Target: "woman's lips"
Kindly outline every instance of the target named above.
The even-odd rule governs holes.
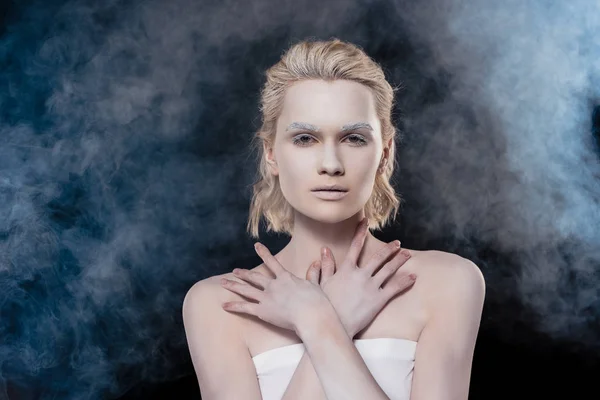
[[[326,200],[337,200],[343,198],[348,192],[332,190],[320,190],[316,191],[312,191],[312,193],[314,193],[316,197]]]

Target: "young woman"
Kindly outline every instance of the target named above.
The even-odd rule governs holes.
[[[368,229],[379,229],[395,214],[400,203],[390,183],[394,165],[396,131],[391,121],[395,89],[386,81],[382,69],[357,46],[335,39],[328,41],[304,41],[292,46],[268,72],[261,98],[263,124],[255,138],[260,157],[259,180],[254,186],[248,232],[257,239],[260,217],[266,218],[268,231],[288,233],[292,240],[276,255],[257,242],[256,250],[264,262],[253,269],[236,269],[233,273],[210,277],[193,285],[183,302],[183,316],[189,348],[203,400],[232,399],[412,399],[467,399],[471,367],[485,293],[484,278],[475,264],[453,253],[409,250],[411,257],[405,257],[396,242],[384,243],[373,236]]]

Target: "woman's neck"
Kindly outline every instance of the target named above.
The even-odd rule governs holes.
[[[326,242],[319,241],[318,237],[293,237],[287,245],[276,255],[276,259],[281,263],[284,268],[296,276],[302,279],[306,279],[306,273],[312,262],[320,260],[321,256],[320,251],[322,246],[326,246],[331,250],[337,266],[341,265],[346,258],[352,242],[354,231],[351,231],[352,236],[347,236],[338,240]],[[376,238],[368,231],[357,264],[361,267],[384,243]]]

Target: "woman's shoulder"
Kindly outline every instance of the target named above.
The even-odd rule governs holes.
[[[184,314],[186,309],[191,310],[187,313],[193,312],[195,314],[201,310],[205,311],[211,311],[213,303],[214,304],[223,299],[219,289],[220,276],[210,276],[195,283],[190,287],[184,297],[183,304]]]
[[[195,291],[197,292],[201,291],[209,293],[213,299],[222,302],[229,301],[233,301],[241,299],[241,296],[230,291],[222,287],[220,279],[225,278],[233,281],[244,282],[230,272],[220,274],[211,276],[197,282],[189,289],[188,294]]]
[[[220,284],[220,278],[226,278],[228,274],[220,274],[218,275],[214,275],[198,281],[192,285],[188,291],[188,294],[193,293],[203,292],[210,291],[214,291]]]
[[[225,289],[220,282],[222,278],[238,281],[241,281],[231,273],[221,274],[210,276],[193,284],[187,292],[183,301],[182,310],[184,321],[191,324],[195,321],[202,320],[220,321],[219,323],[229,327],[228,329],[242,334],[242,338],[246,339],[243,333],[245,326],[244,320],[248,318],[247,314],[239,313],[232,313],[227,311],[222,308],[222,304],[226,302],[237,301],[248,301],[248,299],[238,294]]]
[[[452,269],[464,264],[470,261],[456,254],[438,250],[422,250],[420,251],[410,250],[413,256],[417,255],[423,263],[424,272],[431,273],[436,275],[448,273]]]
[[[477,284],[483,280],[483,276],[478,266],[468,259],[456,254],[448,252],[435,250],[429,250],[418,253],[422,261],[418,264],[417,279],[421,281],[423,289],[423,293],[429,306],[430,310],[434,308],[458,290],[464,287],[465,283]]]

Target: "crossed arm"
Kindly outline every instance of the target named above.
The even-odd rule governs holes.
[[[431,314],[419,338],[416,352],[411,394],[411,400],[435,399],[446,400],[466,400],[468,396],[472,362],[477,334],[479,329],[485,294],[485,284],[483,276],[478,267],[467,259],[446,253],[440,253],[443,265],[435,279],[441,283],[435,286],[440,289],[431,297],[430,309]],[[299,333],[306,350],[282,399],[289,400],[310,398],[335,400],[342,399],[389,399],[371,374],[351,339],[332,308],[324,310],[316,319],[307,322]]]

